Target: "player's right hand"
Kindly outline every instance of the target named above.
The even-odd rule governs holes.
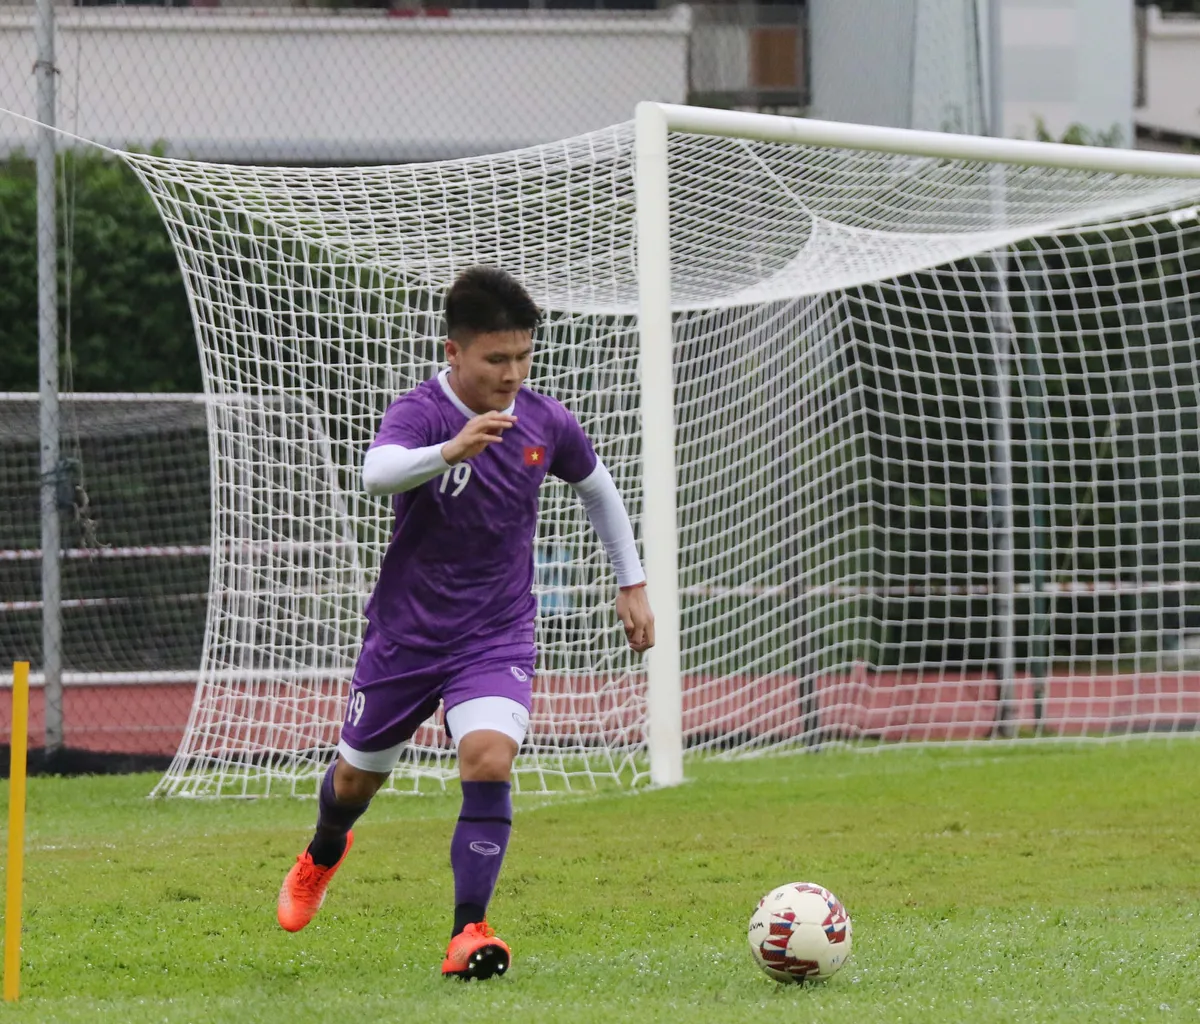
[[[455,438],[443,445],[441,452],[443,459],[450,465],[455,465],[477,455],[490,445],[501,441],[503,432],[514,425],[518,421],[514,415],[498,411],[490,411],[470,419]]]

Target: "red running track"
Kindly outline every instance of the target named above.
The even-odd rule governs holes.
[[[998,683],[977,673],[872,672],[863,665],[852,671],[817,678],[814,699],[822,735],[885,740],[958,740],[985,738],[995,728]],[[1064,736],[1200,729],[1200,672],[1135,675],[1085,676],[1054,675],[1046,679],[1040,727],[1045,734]],[[64,693],[65,745],[75,749],[126,754],[171,755],[179,748],[195,693],[192,684],[69,686]],[[784,740],[798,738],[814,723],[802,713],[813,709],[814,696],[802,702],[798,680],[783,675],[762,678],[684,679],[684,734],[692,740]],[[595,742],[602,738],[641,740],[641,688],[629,678],[608,680],[579,676],[540,676],[531,725],[531,738]],[[308,723],[300,728],[247,726],[224,740],[231,752],[335,743],[336,729],[321,723],[318,709],[328,698],[308,687],[284,699]],[[1017,679],[1013,723],[1024,730],[1037,726],[1031,678]],[[41,747],[44,730],[43,694],[39,688],[31,693],[30,747]],[[220,698],[238,718],[252,718],[244,694]],[[11,702],[0,698],[0,743],[7,743],[11,726]],[[442,731],[424,728],[417,740],[445,745]]]

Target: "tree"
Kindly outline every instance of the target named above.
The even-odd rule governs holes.
[[[201,387],[200,365],[182,278],[168,235],[146,190],[123,161],[101,155],[71,153],[60,158],[59,299],[61,382],[77,391],[198,391]],[[37,386],[36,182],[33,161],[21,153],[0,164],[0,277],[7,285],[0,293],[0,390],[35,390]]]

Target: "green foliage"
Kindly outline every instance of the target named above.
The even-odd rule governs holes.
[[[92,153],[70,154],[60,157],[59,256],[60,379],[78,391],[200,391],[201,385],[199,359],[180,271],[169,237],[145,188],[123,161]],[[0,292],[0,390],[36,390],[38,356],[36,250],[36,185],[33,161],[17,154],[0,165],[0,278],[6,285]],[[70,367],[65,352],[68,325],[70,330]]]
[[[379,798],[357,827],[357,844],[312,926],[293,936],[276,927],[273,908],[280,879],[312,831],[312,800],[147,802],[148,777],[33,779],[30,792],[21,1001],[4,1009],[9,1022],[277,1024],[284,1021],[486,1020],[493,1023],[687,1021],[699,1024],[778,1020],[882,1023],[1196,1021],[1199,1008],[1196,848],[1200,845],[1200,743],[1186,742],[1094,747],[903,751],[692,763],[685,787],[636,793],[517,798],[514,836],[489,917],[515,951],[509,976],[468,987],[439,977],[453,894],[445,853],[459,807],[457,795]],[[824,987],[777,986],[751,965],[744,930],[757,898],[778,884],[803,878],[825,884],[843,899],[854,919],[854,953],[847,967]]]
[[[1072,123],[1060,137],[1056,138],[1048,129],[1043,119],[1035,117],[1035,140],[1045,142],[1056,142],[1075,145],[1110,147],[1120,147],[1124,141],[1121,127],[1115,124],[1106,130],[1091,129],[1079,123]]]

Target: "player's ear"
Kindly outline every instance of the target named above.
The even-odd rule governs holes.
[[[446,361],[452,366],[455,364],[461,352],[461,347],[453,339],[447,338],[444,343]]]

